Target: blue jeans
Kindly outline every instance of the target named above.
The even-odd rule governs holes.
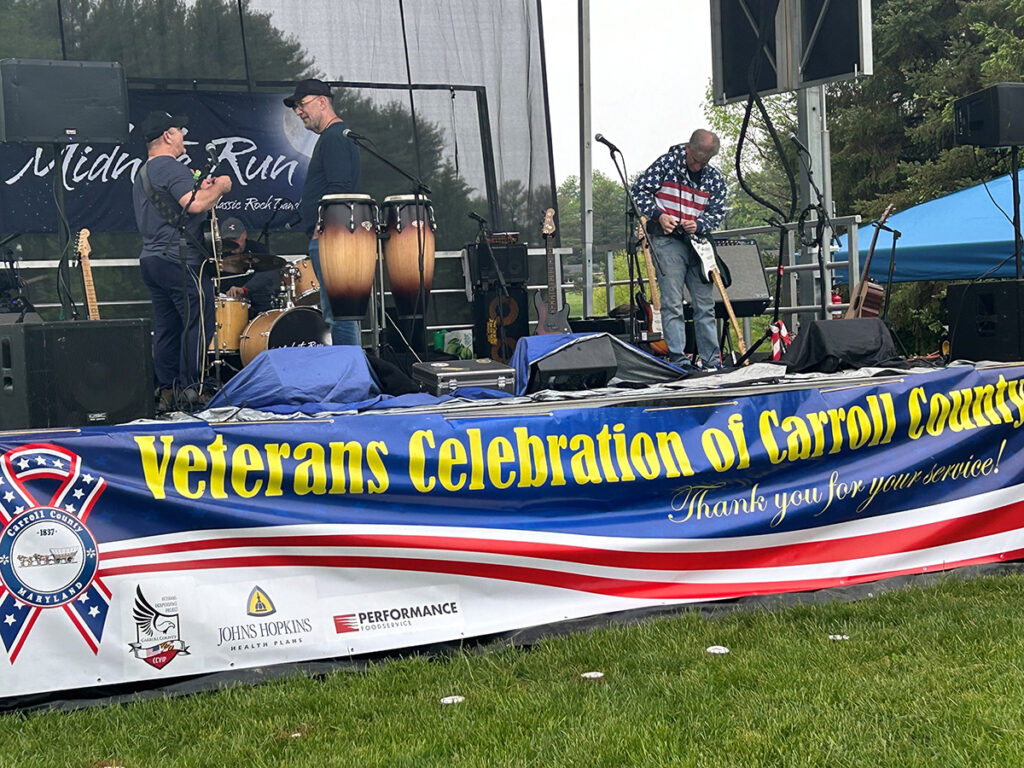
[[[669,351],[669,359],[671,363],[685,367],[690,364],[684,352],[686,339],[683,298],[684,284],[689,291],[692,302],[694,330],[697,352],[705,368],[716,368],[722,365],[714,311],[715,307],[712,285],[701,280],[701,261],[689,245],[676,238],[653,235],[652,240],[658,261],[658,282],[661,294],[661,313],[664,338]]]
[[[320,302],[324,320],[331,326],[332,345],[348,345],[361,346],[359,321],[345,320],[334,321],[332,310],[324,288],[319,256],[318,240],[312,239],[309,243],[308,252],[316,277],[320,285]]]

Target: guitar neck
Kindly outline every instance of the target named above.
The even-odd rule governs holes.
[[[547,276],[548,291],[547,292],[546,303],[549,313],[553,315],[558,312],[558,305],[557,298],[560,287],[557,282],[555,264],[555,257],[551,243],[551,236],[545,236],[546,244]]]
[[[640,244],[643,250],[646,272],[651,295],[651,306],[656,311],[660,311],[660,294],[657,283],[653,261],[645,233],[640,238]],[[647,222],[641,219],[641,233]]]
[[[87,307],[88,316],[90,320],[99,320],[100,318],[98,303],[95,290],[90,260],[87,256],[80,256],[81,267]]]

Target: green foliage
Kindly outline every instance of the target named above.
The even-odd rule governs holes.
[[[625,219],[627,204],[624,191],[620,183],[611,179],[599,171],[594,171],[592,181],[593,188],[594,254],[624,249],[626,244]],[[580,185],[578,176],[569,176],[559,186],[557,191],[560,219],[568,225],[562,228],[561,245],[579,251],[582,247],[582,234],[580,230]]]

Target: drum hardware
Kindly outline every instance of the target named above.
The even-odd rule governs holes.
[[[316,276],[311,260],[307,257],[287,264],[282,271],[282,286],[286,288],[288,305],[315,306],[320,306],[320,283]]]
[[[285,259],[271,254],[260,254],[244,252],[240,253],[222,254],[218,260],[218,265],[221,272],[236,276],[250,271],[257,272],[276,270],[282,269],[287,263]]]

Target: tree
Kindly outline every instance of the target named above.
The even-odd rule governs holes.
[[[627,205],[621,184],[611,179],[599,171],[594,171],[592,176],[594,215],[594,252],[618,251],[625,248],[625,214]],[[561,228],[561,246],[578,250],[582,248],[581,233],[577,224],[580,220],[580,191],[579,176],[569,176],[558,186],[557,195],[561,222],[572,222],[571,226]]]

